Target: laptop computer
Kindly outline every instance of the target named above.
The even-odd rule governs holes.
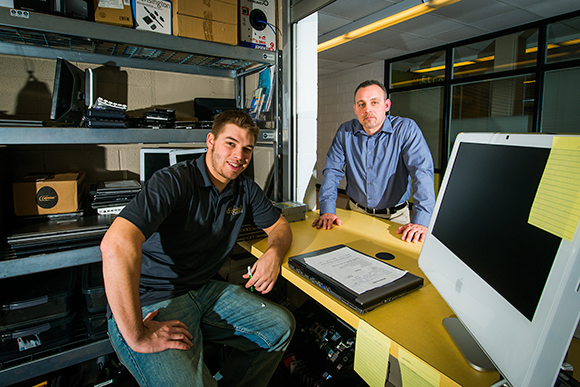
[[[393,266],[344,245],[337,245],[331,247],[295,256],[289,258],[288,264],[291,269],[358,313],[363,314],[381,305],[394,300],[422,287],[424,280],[420,277],[408,272],[401,277],[391,282],[381,286],[376,287],[359,294],[342,283],[321,272],[308,263],[308,259],[345,248],[374,260],[374,264],[381,266],[385,264],[384,269],[398,269]]]

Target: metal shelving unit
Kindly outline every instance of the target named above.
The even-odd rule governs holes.
[[[235,78],[238,104],[243,107],[243,78],[274,64],[281,74],[281,53],[262,51],[244,47],[184,38],[31,12],[24,15],[0,6],[0,53],[5,54],[51,59],[59,57],[72,61],[182,73]],[[139,144],[204,143],[209,130],[193,129],[103,129],[31,127],[0,127],[0,145],[111,144]],[[15,365],[0,364],[0,387],[113,352],[109,343],[106,339],[96,342],[64,346],[55,353],[45,357],[33,357],[30,361]],[[16,259],[0,260],[0,279],[32,273],[101,261],[99,246]],[[282,137],[279,127],[282,121],[280,105],[282,89],[279,74],[272,103],[275,129],[262,129],[259,144],[275,148],[275,175],[280,173],[280,145]],[[275,192],[281,191],[280,182],[275,178]]]
[[[72,128],[26,127],[0,127],[0,144],[9,145],[29,145],[86,144],[153,144],[176,143],[205,143],[206,137],[210,130],[206,129],[139,129],[135,128],[119,129],[96,129]],[[260,142],[265,141],[273,141],[275,137],[275,129],[262,129]]]

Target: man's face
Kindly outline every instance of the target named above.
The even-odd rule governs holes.
[[[386,99],[383,90],[378,85],[371,85],[360,89],[356,93],[355,98],[354,111],[359,121],[367,134],[372,135],[379,131],[381,128],[385,119],[385,114],[390,108],[391,104],[390,100]]]
[[[250,162],[256,139],[255,136],[248,131],[233,124],[226,124],[224,128],[217,138],[211,132],[208,134],[206,143],[208,148],[208,153],[206,157],[206,162],[210,175],[212,181],[220,191],[232,180],[239,176],[239,174],[245,170]]]

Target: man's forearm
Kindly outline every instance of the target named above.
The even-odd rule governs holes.
[[[275,224],[274,228],[269,231],[268,236],[268,250],[272,250],[280,260],[280,265],[284,256],[290,247],[292,240],[292,234],[291,229],[287,221],[282,217],[281,217],[279,221]]]

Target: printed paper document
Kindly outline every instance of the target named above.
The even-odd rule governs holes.
[[[304,261],[315,269],[339,282],[359,295],[369,290],[386,285],[404,276],[408,272],[399,269],[347,247],[344,247],[339,249],[313,257],[305,258]]]

